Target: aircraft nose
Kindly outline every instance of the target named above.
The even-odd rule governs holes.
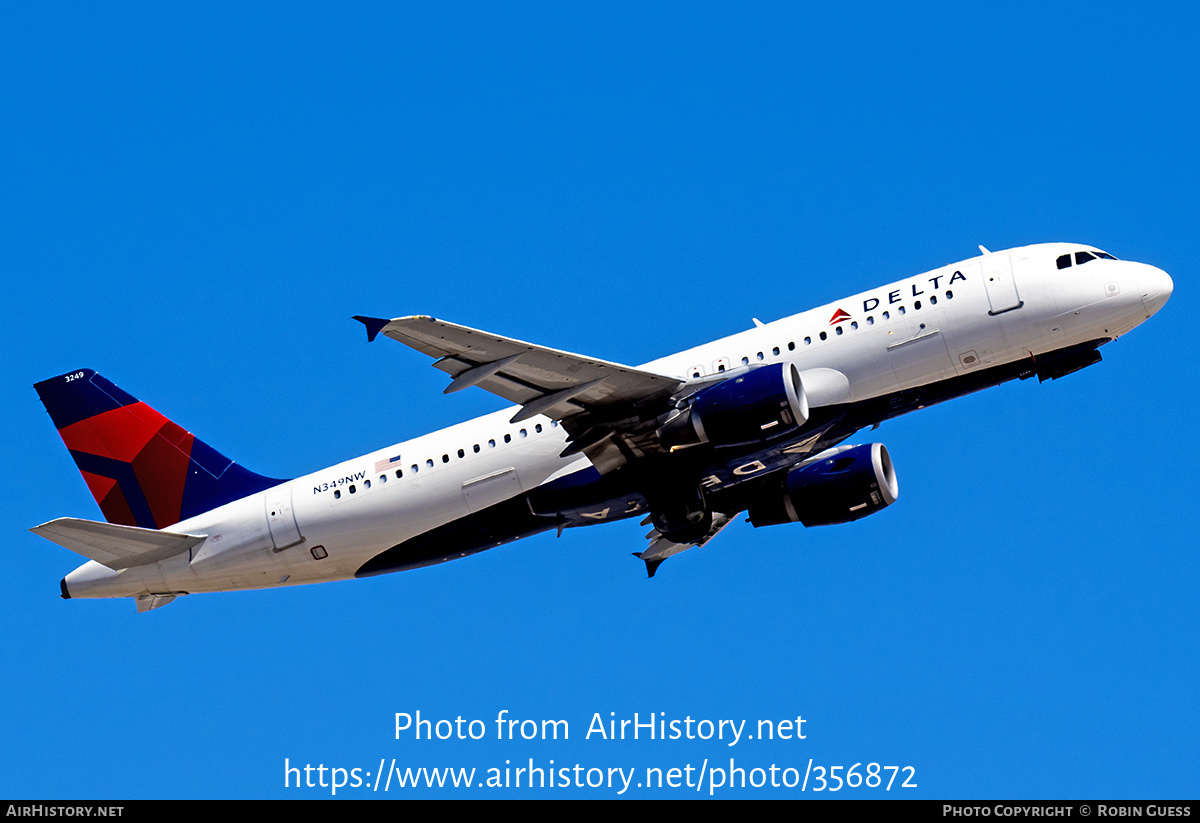
[[[1148,316],[1152,316],[1163,307],[1170,297],[1173,291],[1173,282],[1170,276],[1164,271],[1152,266],[1146,266],[1141,276],[1141,298]]]

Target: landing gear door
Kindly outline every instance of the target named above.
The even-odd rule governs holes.
[[[984,260],[983,265],[984,282],[989,301],[990,309],[989,314],[995,315],[1021,308],[1024,302],[1019,297],[1009,254],[994,254]]]
[[[288,483],[269,490],[264,495],[266,516],[275,552],[279,551],[302,542],[303,538],[300,533],[292,504],[292,484]]]

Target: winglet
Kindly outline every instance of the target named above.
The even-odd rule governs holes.
[[[387,319],[364,316],[354,316],[353,319],[363,323],[366,328],[368,338],[368,342],[372,342],[383,328],[391,321]]]
[[[636,552],[632,555],[644,561],[649,579],[654,577],[658,567],[664,562],[666,558],[648,559],[642,557],[642,553]]]

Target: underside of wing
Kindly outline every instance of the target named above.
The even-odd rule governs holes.
[[[512,419],[514,423],[540,414],[563,422],[572,439],[567,452],[584,452],[604,472],[623,464],[637,449],[627,437],[660,414],[684,381],[678,377],[668,376],[508,338],[424,316],[414,316],[391,319],[355,317],[367,327],[369,340],[380,333],[436,359],[435,366],[452,377],[446,394],[475,385],[521,406]]]
[[[701,538],[689,543],[679,543],[668,539],[656,529],[647,534],[648,544],[646,549],[634,555],[645,562],[648,576],[653,577],[661,564],[668,558],[691,548],[703,546],[733,521],[733,517],[723,513],[714,513],[711,527]]]

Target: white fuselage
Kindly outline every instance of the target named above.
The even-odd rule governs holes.
[[[1089,248],[1071,244],[1044,244],[986,254],[831,303],[645,364],[643,370],[694,381],[780,361],[796,365],[813,407],[856,403],[1087,342],[1118,337],[1144,321],[1165,303],[1173,286],[1164,271],[1139,263],[1098,258],[1059,270],[1056,259]],[[91,560],[65,578],[72,597],[114,597],[259,588],[353,578],[364,562],[401,542],[591,465],[585,456],[559,457],[567,441],[563,426],[542,416],[511,424],[513,409],[506,409],[342,462],[180,522],[169,531],[208,536],[202,544],[173,558],[116,572]]]

